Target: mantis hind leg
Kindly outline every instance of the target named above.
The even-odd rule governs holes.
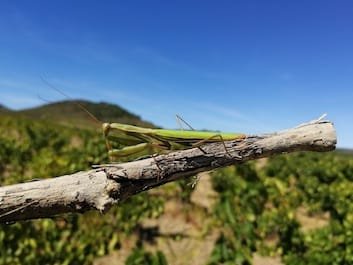
[[[230,152],[229,152],[227,147],[226,146],[223,138],[221,134],[216,134],[214,135],[209,137],[205,139],[201,140],[198,142],[193,144],[192,146],[195,147],[199,148],[202,152],[206,153],[200,146],[210,141],[211,140],[216,139],[218,138],[222,143],[226,152],[229,156],[231,156]]]
[[[176,113],[176,120],[181,130],[184,130],[182,124],[183,123],[188,127],[189,127],[190,130],[195,130],[191,125],[178,115]],[[191,186],[193,188],[195,188],[196,184],[197,184],[200,178],[200,176],[196,175],[194,180],[192,181]],[[199,150],[205,154],[208,153],[202,149],[201,146],[196,146]]]

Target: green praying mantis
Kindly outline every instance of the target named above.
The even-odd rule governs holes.
[[[229,140],[238,140],[245,139],[245,134],[237,133],[221,133],[210,131],[196,131],[182,119],[177,115],[177,119],[182,121],[189,126],[193,130],[178,130],[158,129],[154,129],[135,126],[118,123],[105,123],[102,125],[103,129],[103,134],[105,138],[109,156],[113,160],[134,155],[145,154],[153,155],[175,150],[182,150],[197,147],[199,147],[202,152],[203,150],[200,146],[206,143],[219,142],[223,142]],[[118,149],[113,148],[113,143],[118,143],[126,147]],[[228,151],[224,145],[226,152]]]
[[[197,147],[204,152],[200,145],[215,142],[222,142],[227,153],[229,153],[223,141],[236,140],[242,140],[246,138],[246,135],[241,133],[228,133],[209,131],[199,131],[195,130],[185,121],[177,115],[177,122],[182,122],[189,127],[190,130],[179,130],[157,129],[147,128],[119,123],[102,123],[80,103],[76,102],[77,105],[93,119],[102,125],[103,135],[104,135],[109,156],[112,162],[117,161],[124,158],[135,157],[139,155],[151,155],[160,154],[175,150],[182,150]],[[42,78],[42,81],[62,95],[72,100],[72,98]],[[119,145],[119,149],[115,147]]]

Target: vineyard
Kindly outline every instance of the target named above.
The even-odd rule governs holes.
[[[192,189],[193,178],[168,184],[132,197],[104,215],[92,212],[81,215],[71,214],[43,220],[38,220],[0,225],[0,264],[169,264],[255,264],[258,257],[268,257],[275,264],[353,264],[353,154],[337,151],[330,153],[298,153],[254,161],[204,174],[196,187]],[[72,109],[68,109],[71,119],[65,120],[65,104],[57,104],[43,109],[17,113],[0,110],[0,176],[1,186],[43,178],[47,178],[89,169],[91,165],[108,162],[104,140],[99,129],[93,129],[92,122],[86,122],[82,116],[75,116]],[[101,119],[113,114],[122,119],[116,121],[148,126],[154,126],[122,110],[115,112],[108,105],[106,111],[96,115]],[[52,113],[62,113],[54,119],[47,118]],[[99,108],[91,104],[91,110],[95,115]],[[197,200],[196,192],[204,197]]]

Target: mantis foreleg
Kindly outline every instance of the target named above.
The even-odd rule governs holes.
[[[113,149],[108,152],[110,157],[117,158],[121,158],[139,154],[144,152],[149,154],[153,153],[153,150],[157,149],[162,150],[166,150],[168,149],[160,145],[152,143],[141,143],[136,145],[131,146],[127,146],[123,148],[119,149]]]
[[[148,150],[149,146],[149,144],[147,143],[142,143],[135,145],[131,146],[127,146],[123,148],[119,149],[112,149],[108,151],[110,157],[119,158],[137,154],[142,152]]]

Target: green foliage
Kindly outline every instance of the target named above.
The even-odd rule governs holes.
[[[130,234],[143,218],[150,217],[156,217],[163,212],[163,202],[160,198],[152,197],[145,193],[133,197],[119,206],[112,209],[104,216],[94,212],[90,212],[83,215],[69,215],[52,219],[21,222],[10,225],[0,225],[0,264],[90,264],[95,257],[102,256],[119,247],[123,238]],[[61,175],[89,168],[93,164],[108,162],[103,136],[90,130],[78,130],[44,122],[35,122],[22,118],[15,118],[11,116],[1,116],[0,123],[0,176],[1,186],[30,180],[34,178],[43,178]]]
[[[221,228],[222,233],[214,248],[209,264],[250,264],[253,251],[271,255],[281,255],[283,261],[287,264],[353,264],[353,202],[353,157],[338,153],[319,154],[315,153],[295,153],[297,154],[279,156],[269,159],[264,168],[255,170],[251,163],[218,171],[213,176],[213,184],[215,189],[219,194],[218,202],[215,208],[215,214]],[[330,217],[325,226],[309,230],[303,230],[297,218],[299,206],[307,208],[312,215],[327,212]]]
[[[212,183],[218,195],[212,214],[209,218],[213,220],[214,228],[221,232],[214,248],[208,264],[251,264],[253,253],[257,252],[267,255],[278,255],[287,264],[353,264],[353,157],[346,153],[298,153],[278,156],[270,159],[260,169],[254,161],[235,167],[230,167],[213,172]],[[83,215],[67,215],[52,219],[23,222],[0,226],[0,264],[90,264],[97,257],[107,254],[121,246],[125,238],[132,234],[143,219],[149,217],[158,217],[163,211],[164,198],[142,193],[113,208],[104,216],[94,212],[90,212]],[[64,126],[47,120],[33,120],[22,118],[8,111],[0,113],[0,185],[7,185],[37,178],[52,177],[90,168],[92,164],[108,162],[104,139],[99,131]],[[138,246],[126,260],[126,264],[166,264],[166,259],[161,252],[151,253]],[[326,224],[311,230],[305,230],[298,217],[298,210],[301,206],[306,208],[309,215],[316,216],[324,213],[329,216]],[[177,184],[181,191],[180,196],[182,202],[190,204],[190,198],[192,190],[189,179],[181,181]],[[69,121],[77,126],[81,124]],[[58,120],[65,118],[63,114]]]
[[[252,164],[248,163],[237,167],[230,167],[217,171],[213,176],[213,184],[214,188],[219,194],[218,202],[215,207],[215,216],[222,230],[221,236],[217,242],[214,250],[212,254],[210,264],[250,264],[252,253],[255,249],[256,237],[256,216],[262,213],[267,196],[264,186],[256,172]]]
[[[176,183],[180,190],[180,193],[179,193],[182,203],[189,204],[191,203],[191,196],[197,183],[197,180],[198,182],[197,176],[193,176],[188,178],[178,180]]]
[[[352,238],[353,218],[352,212],[353,208],[352,200],[353,196],[353,185],[352,180],[353,160],[351,156],[336,154],[312,154],[308,153],[294,155],[290,157],[281,157],[272,160],[267,169],[272,170],[271,167],[276,165],[280,160],[287,159],[287,168],[291,168],[290,173],[295,177],[295,187],[303,202],[310,209],[314,212],[321,212],[325,211],[330,213],[330,221],[325,227],[304,233],[298,233],[298,241],[300,241],[300,250],[291,246],[284,251],[284,259],[287,264],[352,264],[353,260],[353,242]],[[276,177],[285,178],[280,169]]]
[[[127,259],[125,263],[127,265],[166,265],[168,264],[166,259],[164,255],[161,251],[157,251],[154,255],[150,252],[145,251],[142,247],[138,247],[136,248],[135,248]]]

